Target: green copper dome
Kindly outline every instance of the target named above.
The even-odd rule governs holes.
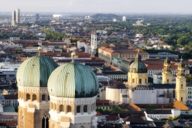
[[[141,61],[141,57],[142,56],[138,55],[137,56],[133,62],[131,64],[129,68],[129,72],[136,73],[147,73],[147,68],[145,64]]]
[[[48,90],[50,95],[60,97],[75,98],[88,97],[92,97],[97,95],[98,89],[98,83],[95,75],[89,67],[81,64],[75,63],[67,63],[63,65],[54,70],[50,77],[48,81]]]
[[[44,56],[35,56],[26,60],[22,63],[18,69],[17,74],[17,84],[18,86],[35,87],[47,87],[47,82],[50,75],[54,69],[58,66],[54,61],[54,60],[48,57]]]

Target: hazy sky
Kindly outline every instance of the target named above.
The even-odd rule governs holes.
[[[20,8],[22,12],[23,11],[33,11],[38,12],[36,11],[47,12],[101,12],[108,13],[106,12],[127,13],[171,13],[180,14],[185,13],[192,14],[192,0],[0,0],[0,11],[11,11],[16,8]]]

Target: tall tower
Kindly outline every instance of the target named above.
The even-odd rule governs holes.
[[[50,124],[50,128],[96,128],[97,126],[96,113],[96,100],[98,89],[98,83],[96,77],[92,71],[87,67],[84,65],[73,62],[69,63],[67,63],[61,66],[54,70],[52,74],[50,76],[48,82],[48,89],[50,96],[50,111],[49,109],[50,118],[49,122]]]
[[[177,100],[184,103],[185,104],[187,99],[187,95],[186,92],[187,94],[186,80],[184,66],[182,62],[182,59],[181,61],[178,65],[176,77],[176,81],[175,96],[176,100]]]
[[[141,56],[138,54],[140,53],[138,53],[134,61],[130,64],[128,74],[128,87],[133,88],[139,85],[148,85],[148,77],[147,68],[145,64],[141,61]]]
[[[20,9],[16,9],[18,10],[14,10],[12,13],[12,16],[11,25],[14,26],[18,25],[20,22]]]
[[[37,13],[35,16],[35,22],[38,23],[40,18],[40,15]]]
[[[20,66],[17,72],[17,76],[18,96],[18,100],[19,104],[18,111],[18,128],[48,128],[49,126],[49,97],[47,87],[47,83],[49,76],[53,70],[57,67],[57,65],[53,60],[48,57],[42,56],[36,56],[28,59],[23,62]]]
[[[91,37],[91,55],[94,56],[95,56],[97,50],[98,44],[97,40],[97,36],[96,32],[92,32]]]
[[[126,16],[123,16],[122,19],[123,22],[126,22],[127,20]]]
[[[20,24],[20,9],[17,9],[16,12],[16,19],[15,19],[17,24]]]
[[[170,69],[170,60],[169,62],[168,58],[166,58],[163,65],[162,74],[162,84],[171,84],[173,81],[173,76]]]
[[[15,9],[12,13],[11,26],[16,26],[16,12]]]

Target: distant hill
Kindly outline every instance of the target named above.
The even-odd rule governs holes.
[[[96,14],[91,17],[97,20],[113,20],[115,18],[116,19],[120,19],[120,16],[113,14],[102,14],[98,13],[100,14]]]

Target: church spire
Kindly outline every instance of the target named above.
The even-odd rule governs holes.
[[[164,61],[163,65],[162,74],[162,84],[171,84],[173,81],[173,77],[172,73],[170,69],[171,67],[170,61],[167,57]]]
[[[178,64],[176,78],[176,89],[175,87],[176,97],[175,95],[176,99],[177,100],[184,103],[185,105],[187,98],[187,94],[186,96],[187,91],[186,82],[187,84],[185,74],[185,70],[183,62],[183,59],[181,58],[179,63]]]
[[[42,47],[40,45],[38,48],[38,56],[41,56]]]
[[[179,64],[178,62],[177,73],[178,76],[183,76],[185,73],[184,68],[183,59],[181,57]]]
[[[71,54],[71,61],[72,63],[75,62],[75,58],[78,58],[75,51],[74,50]]]

